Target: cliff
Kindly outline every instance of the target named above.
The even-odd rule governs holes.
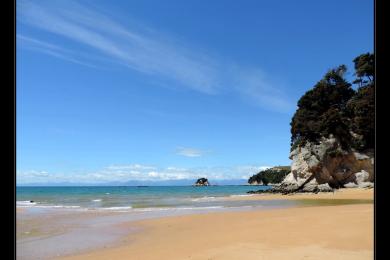
[[[375,115],[375,93],[374,54],[367,53],[358,56],[354,60],[356,79],[351,83],[344,77],[347,70],[346,65],[341,65],[334,69],[330,70],[309,90],[299,99],[296,111],[291,122],[291,148],[289,157],[292,161],[291,171],[278,186],[270,191],[286,193],[299,191],[306,192],[331,191],[335,188],[350,187],[373,187],[374,173]],[[351,84],[358,84],[358,88],[354,90]]]
[[[343,149],[338,141],[334,137],[326,138],[323,137],[318,144],[307,142],[304,146],[295,148],[290,154],[290,159],[292,160],[291,171],[281,183],[280,188],[286,191],[328,191],[333,188],[350,187],[372,187],[374,179],[374,158],[372,152],[359,152],[352,150],[347,151]]]

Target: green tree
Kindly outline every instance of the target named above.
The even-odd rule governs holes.
[[[264,177],[263,176],[262,181],[263,185],[268,185],[269,183],[268,179]]]
[[[272,168],[261,171],[258,173],[252,176],[248,179],[248,183],[252,184],[252,183],[256,182],[259,183],[263,183],[263,185],[267,185],[270,183],[278,183],[282,182],[285,177],[291,170],[290,166],[278,166]]]
[[[345,80],[344,75],[347,70],[345,64],[338,67],[327,72],[324,76],[314,87],[303,95],[298,102],[298,108],[291,121],[291,135],[292,133],[291,143],[293,148],[297,145],[301,145],[308,141],[313,142],[317,142],[321,136],[328,136],[332,133],[336,138],[344,140],[350,139],[349,132],[342,129],[336,124],[347,121],[344,111],[348,100],[354,95],[354,91],[349,83]]]
[[[298,102],[298,108],[293,117],[291,123],[291,149],[304,144],[307,141],[314,142],[318,142],[321,137],[327,137],[332,134],[337,139],[344,149],[349,149],[353,148],[361,151],[374,148],[375,134],[375,99],[374,54],[367,53],[358,56],[354,59],[355,75],[357,78],[352,82],[359,86],[356,92],[351,88],[351,84],[346,81],[344,76],[347,69],[345,65],[340,66],[327,72],[321,80],[310,90],[303,95]]]
[[[352,132],[356,134],[354,146],[355,149],[360,150],[373,149],[375,140],[375,87],[374,64],[374,54],[367,53],[359,56],[354,59],[354,62],[357,79],[353,82],[359,85],[357,92],[354,96],[348,103],[348,112],[351,119],[350,122],[350,128]]]
[[[355,69],[355,74],[357,77],[353,83],[355,84],[359,84],[360,87],[368,83],[368,84],[374,81],[374,65],[375,61],[374,54],[369,53],[365,53],[360,55],[353,60]]]

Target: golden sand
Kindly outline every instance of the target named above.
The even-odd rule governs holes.
[[[115,247],[97,250],[83,254],[69,257],[65,259],[140,259],[144,260],[161,259],[233,260],[244,259],[341,259],[373,259],[373,203],[362,204],[330,206],[301,207],[241,212],[223,212],[171,217],[128,223],[123,227],[134,226],[142,227],[142,231],[135,234],[131,234],[119,245]],[[334,193],[289,195],[256,195],[248,198],[252,199],[351,199],[368,200],[373,199],[373,189],[345,189]]]

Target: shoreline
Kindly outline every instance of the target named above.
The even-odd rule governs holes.
[[[333,206],[325,205],[319,206],[311,205],[307,207],[300,205],[279,209],[239,211],[233,212],[215,212],[177,216],[172,216],[132,222],[125,222],[120,224],[123,229],[138,227],[140,232],[128,234],[114,245],[104,248],[95,249],[82,253],[59,258],[71,260],[82,259],[128,259],[132,258],[145,259],[272,259],[373,259],[373,189],[343,189],[333,193],[301,194],[284,195],[278,194],[256,194],[249,196],[227,197],[228,200],[308,200],[320,201],[329,200],[337,201],[350,200],[361,200],[363,204],[348,205],[344,204]]]
[[[242,197],[231,197],[231,200],[274,200],[281,200],[279,199],[287,200],[310,199],[364,199],[362,200],[369,199],[374,199],[374,188],[344,188],[336,190],[332,192],[307,193],[292,193],[284,195],[282,194],[269,194],[265,193],[259,194],[249,194]]]

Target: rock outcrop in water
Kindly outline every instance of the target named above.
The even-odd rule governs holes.
[[[194,185],[197,186],[208,186],[210,185],[208,181],[208,179],[204,178],[199,178]]]

